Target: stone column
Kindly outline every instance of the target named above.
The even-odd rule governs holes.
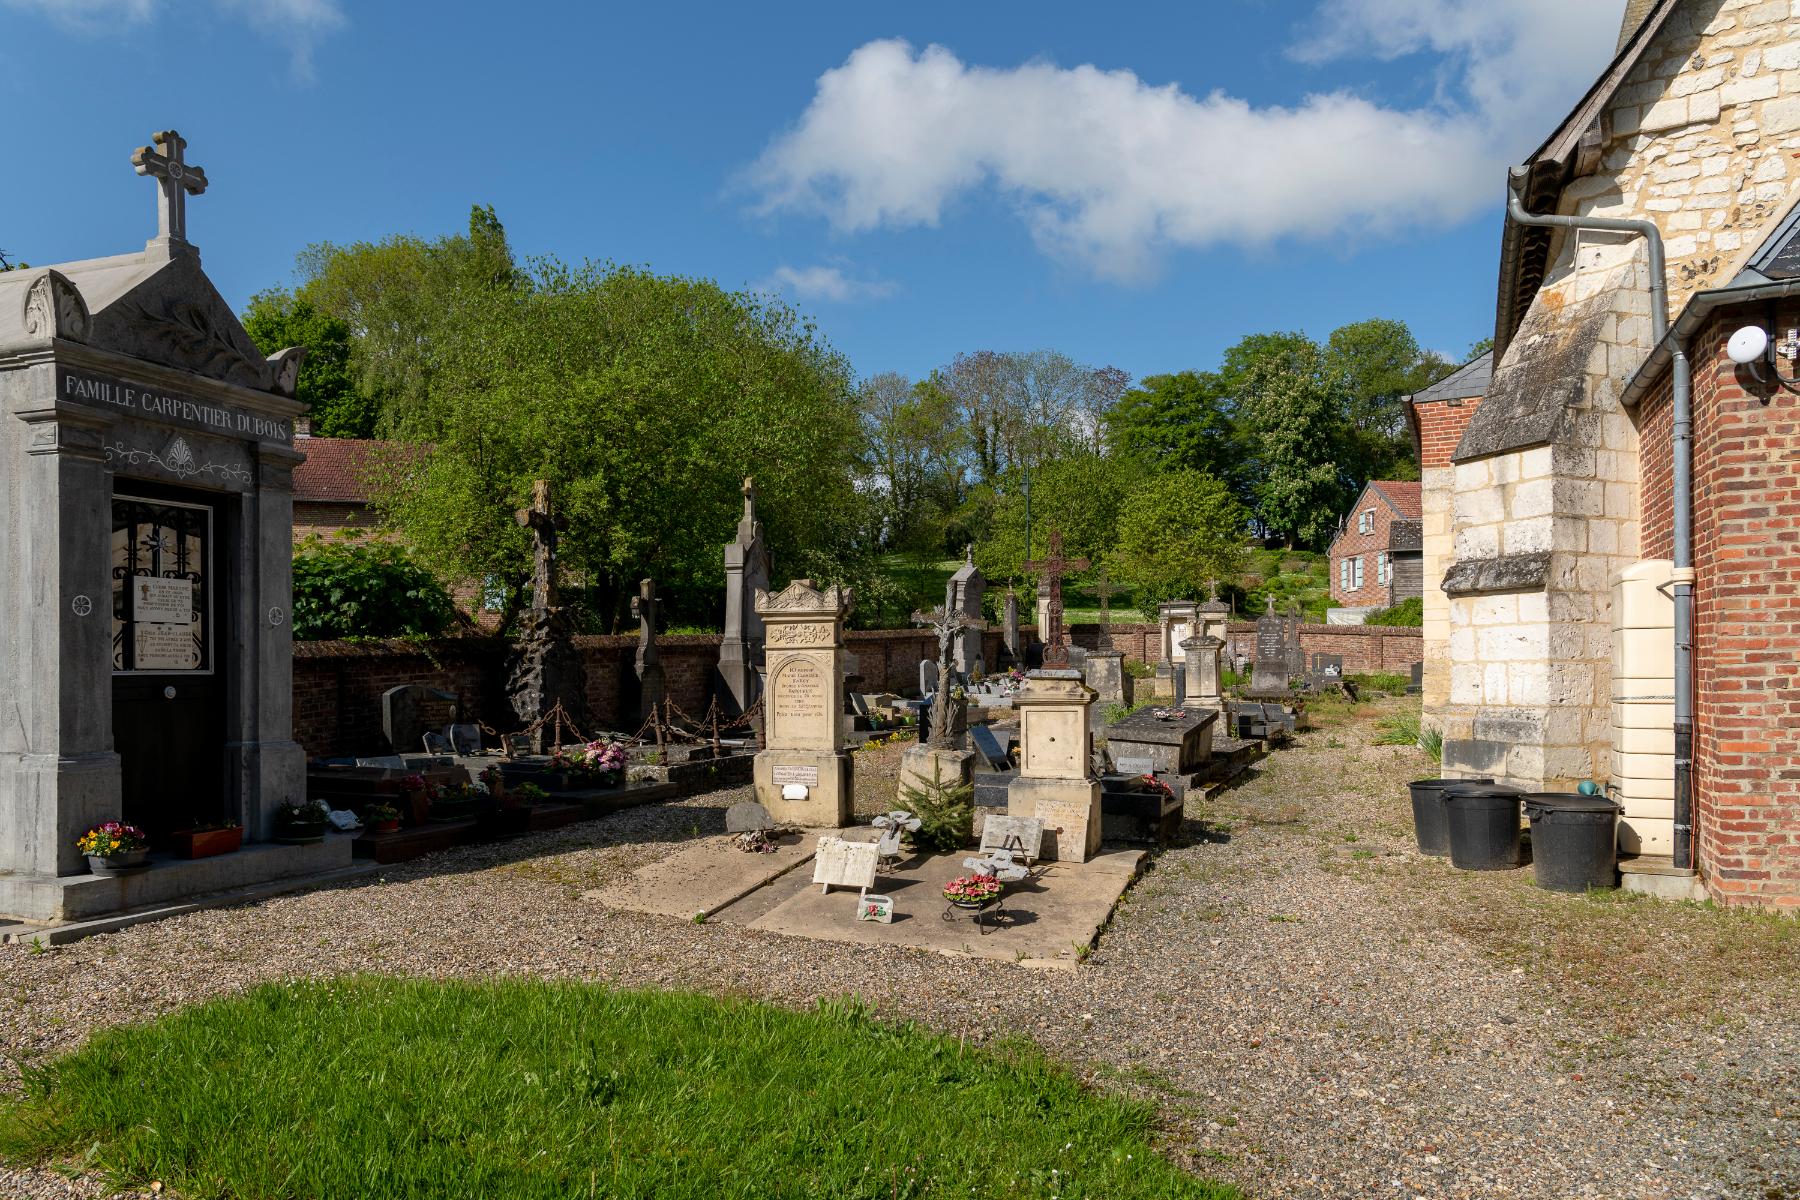
[[[273,835],[272,818],[278,807],[305,799],[306,751],[293,739],[292,714],[292,471],[304,456],[288,447],[260,443],[256,448],[258,480],[256,490],[242,499],[241,536],[245,542],[239,560],[247,565],[230,636],[241,648],[233,658],[244,696],[253,699],[236,713],[226,751],[246,835],[250,840],[265,840]]]
[[[1197,606],[1191,601],[1169,601],[1159,606],[1159,641],[1156,674],[1158,691],[1165,694],[1173,694],[1175,690],[1174,678],[1180,671],[1182,658],[1181,643],[1193,634]]]
[[[776,821],[811,827],[840,827],[850,822],[853,805],[852,757],[843,750],[843,623],[853,603],[850,590],[840,587],[815,588],[810,580],[800,579],[775,595],[759,589],[754,606],[764,625],[768,668],[764,718],[766,748],[755,756],[753,772],[757,799]]]
[[[1101,785],[1092,773],[1091,707],[1096,695],[1077,678],[1034,676],[1028,679],[1015,701],[1021,720],[1021,773],[1008,789],[1008,815],[1040,817],[1045,826],[1045,858],[1083,863],[1099,852],[1101,832]]]

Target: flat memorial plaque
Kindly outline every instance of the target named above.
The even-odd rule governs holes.
[[[134,576],[131,581],[132,605],[132,620],[136,623],[151,623],[187,626],[192,622],[194,594],[194,584],[186,578],[170,578],[147,576]]]
[[[852,887],[864,891],[873,885],[878,864],[879,846],[874,842],[852,842],[832,836],[821,836],[815,850],[813,882],[822,884],[822,891],[828,892],[831,886]]]
[[[819,782],[819,770],[818,766],[780,765],[771,768],[771,782],[778,786],[797,784],[815,788]]]
[[[199,667],[198,657],[191,626],[184,624],[134,624],[133,629],[133,669],[138,670],[193,670]]]

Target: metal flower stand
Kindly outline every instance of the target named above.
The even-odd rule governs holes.
[[[1030,875],[1029,868],[1014,861],[1013,852],[1008,850],[994,850],[983,856],[964,858],[962,865],[978,874],[993,877],[1001,883],[1001,891],[991,899],[978,905],[961,905],[949,900],[941,917],[945,922],[967,918],[976,925],[979,935],[984,936],[995,927],[1004,923],[1004,902],[1006,885],[1022,881]]]

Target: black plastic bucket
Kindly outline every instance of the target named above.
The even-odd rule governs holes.
[[[1457,782],[1448,783],[1445,788],[1451,863],[1459,869],[1479,871],[1513,869],[1521,864],[1521,790],[1505,785]]]
[[[1535,881],[1538,887],[1554,891],[1580,893],[1592,888],[1610,888],[1615,886],[1617,823],[1622,810],[1619,804],[1601,795],[1588,796],[1572,793],[1527,793],[1521,798],[1531,823]]]
[[[1434,856],[1446,856],[1450,853],[1447,809],[1445,805],[1445,788],[1450,785],[1465,783],[1493,783],[1489,776],[1472,779],[1431,779],[1415,781],[1409,784],[1417,844],[1421,853]]]

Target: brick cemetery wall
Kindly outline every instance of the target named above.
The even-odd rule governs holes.
[[[1414,665],[1422,661],[1423,643],[1420,628],[1404,627],[1307,625],[1301,626],[1301,646],[1309,662],[1314,654],[1341,655],[1346,673],[1377,673],[1408,674]],[[1125,653],[1127,662],[1156,663],[1159,627],[1153,624],[1114,624],[1109,628],[1112,647]],[[1229,624],[1227,654],[1254,655],[1255,622],[1243,621]],[[1099,646],[1101,626],[1094,624],[1072,625],[1073,642],[1077,645],[1091,650]]]

